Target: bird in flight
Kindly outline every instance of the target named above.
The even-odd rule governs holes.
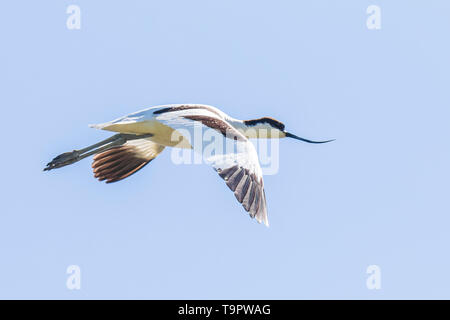
[[[166,147],[187,148],[196,151],[197,147],[192,138],[196,133],[194,129],[200,127],[205,130],[212,130],[223,140],[221,144],[231,143],[234,147],[223,152],[217,152],[207,160],[234,193],[236,199],[240,202],[251,217],[268,226],[267,210],[262,171],[258,160],[258,156],[255,148],[249,139],[254,138],[282,138],[287,137],[310,143],[326,143],[334,140],[320,141],[314,141],[299,137],[286,131],[284,124],[272,118],[266,117],[250,120],[239,120],[229,116],[217,108],[211,106],[198,104],[174,104],[153,107],[101,124],[91,125],[91,127],[118,133],[107,139],[82,149],[64,153],[54,158],[43,170],[47,171],[69,165],[89,156],[94,155],[92,166],[95,178],[106,183],[116,182],[130,176],[145,166],[158,156]]]

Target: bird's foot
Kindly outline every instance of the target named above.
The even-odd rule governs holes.
[[[62,167],[73,163],[78,161],[80,156],[80,153],[76,150],[74,150],[74,151],[61,154],[56,157],[50,162],[47,165],[44,169],[44,171],[48,171],[53,169]]]

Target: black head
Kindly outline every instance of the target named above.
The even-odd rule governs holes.
[[[245,125],[250,126],[254,126],[258,124],[267,124],[274,128],[275,128],[281,131],[284,131],[285,127],[285,125],[281,122],[275,119],[268,117],[264,117],[262,118],[250,120],[246,120],[244,121]]]
[[[280,137],[287,137],[302,141],[309,143],[313,143],[317,144],[330,142],[335,140],[317,141],[315,141],[299,137],[295,135],[285,131],[285,125],[281,122],[275,119],[268,117],[264,117],[262,118],[250,120],[245,120],[244,123],[245,125],[250,127],[258,125],[269,125],[269,126],[282,132],[283,135]]]

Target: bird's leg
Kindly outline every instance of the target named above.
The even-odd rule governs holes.
[[[94,153],[103,151],[108,148],[122,144],[127,141],[122,138],[122,134],[116,134],[116,135],[92,145],[82,149],[78,150],[74,150],[70,152],[63,153],[54,158],[51,162],[48,163],[44,171],[62,167],[76,162]]]
[[[79,161],[87,157],[104,151],[109,149],[123,144],[130,140],[146,138],[152,136],[151,134],[144,135],[122,134],[116,134],[116,135],[92,145],[82,149],[64,153],[56,157],[50,162],[47,165],[44,171],[62,167]]]

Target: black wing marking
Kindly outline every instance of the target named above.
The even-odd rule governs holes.
[[[262,178],[258,178],[254,173],[252,173],[247,169],[241,166],[236,165],[225,169],[217,169],[219,176],[225,180],[227,185],[234,193],[236,198],[243,206],[252,218],[256,218],[259,222],[263,222],[267,224],[267,210],[266,201],[263,182]]]

